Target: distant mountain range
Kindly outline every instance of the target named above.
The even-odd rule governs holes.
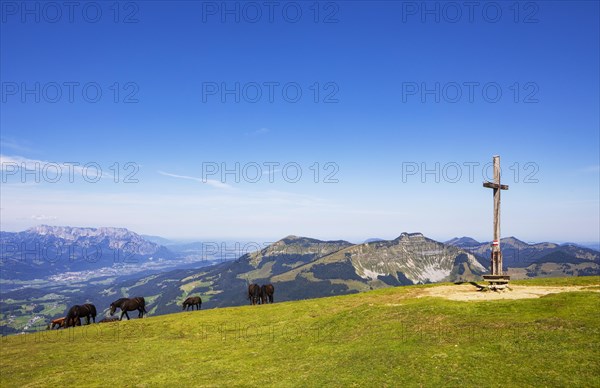
[[[600,252],[574,244],[557,244],[548,242],[531,244],[526,243],[514,237],[501,238],[500,245],[503,256],[503,270],[515,278],[527,278],[545,276],[580,276],[600,274]],[[489,268],[489,260],[491,253],[491,245],[489,241],[481,243],[468,237],[450,239],[446,244],[457,246],[475,255],[482,264]]]
[[[477,277],[488,269],[491,247],[489,242],[479,242],[469,237],[454,238],[441,244],[418,233],[404,233],[394,240],[370,239],[359,245],[344,241],[323,241],[303,237],[289,236],[257,252],[244,255],[235,261],[239,264],[248,261],[247,271],[235,269],[247,279],[257,278],[283,282],[305,279],[343,283],[351,290],[392,285],[461,280],[471,275]],[[180,255],[199,253],[203,248],[202,242],[177,244],[157,236],[142,236],[123,228],[91,228],[41,225],[18,233],[0,232],[0,273],[3,279],[37,279],[68,272],[91,271],[102,268],[129,265],[143,265],[149,262],[171,260]],[[536,243],[528,244],[514,237],[501,239],[505,271],[517,277],[545,276],[549,266],[555,266],[549,272],[554,275],[582,275],[598,273],[599,251],[572,244]],[[173,244],[168,248],[158,243]]]
[[[110,227],[98,228],[68,227],[40,225],[18,233],[0,232],[0,274],[3,279],[36,279],[73,271],[89,271],[107,267],[130,265],[142,265],[149,261],[169,260],[175,257],[174,253],[162,246],[146,240],[139,235],[124,228],[114,228]]]

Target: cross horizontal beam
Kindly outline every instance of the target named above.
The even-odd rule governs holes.
[[[500,184],[489,182],[484,182],[483,185],[483,187],[489,188],[498,189],[498,188],[502,190],[508,190],[509,186],[507,185]]]

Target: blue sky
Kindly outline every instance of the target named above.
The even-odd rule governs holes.
[[[404,231],[419,232],[439,240],[466,235],[482,240],[491,240],[492,194],[482,187],[484,168],[494,154],[502,155],[503,179],[511,188],[503,194],[502,235],[513,235],[527,241],[599,241],[600,10],[597,2],[482,2],[472,10],[460,2],[266,2],[147,2],[83,2],[71,11],[62,3],[2,2],[0,75],[2,83],[0,126],[2,163],[1,230],[21,230],[36,224],[127,227],[137,232],[175,238],[277,239],[289,234],[358,241],[371,237],[394,238]],[[235,170],[237,162],[240,170],[222,177],[208,168]],[[72,163],[73,178],[68,177],[68,162]],[[22,164],[35,172],[24,175]],[[52,174],[59,165],[63,175]]]

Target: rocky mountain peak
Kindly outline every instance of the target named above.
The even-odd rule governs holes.
[[[418,232],[412,233],[402,232],[399,237],[392,241],[397,241],[401,242],[406,241],[411,241],[415,242],[424,240],[425,238],[423,234]]]
[[[122,238],[139,237],[136,233],[132,232],[125,228],[105,227],[96,228],[86,227],[55,226],[43,225],[39,225],[34,227],[33,227],[26,230],[27,233],[37,234],[43,236],[49,235],[66,240],[75,240],[81,237],[99,237]]]
[[[106,243],[110,249],[121,249],[126,252],[133,252],[146,255],[155,253],[160,249],[160,245],[148,241],[136,233],[124,228],[106,227],[93,228],[89,227],[53,226],[45,225],[40,225],[27,229],[24,233],[28,235],[34,235],[34,238],[40,238],[46,241],[53,238],[61,240],[68,244],[79,244],[90,245]]]

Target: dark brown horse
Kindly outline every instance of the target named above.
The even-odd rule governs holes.
[[[252,305],[260,304],[261,293],[261,289],[259,285],[254,283],[248,286],[248,299],[250,300]]]
[[[148,314],[145,308],[145,299],[142,297],[136,297],[132,298],[121,298],[110,304],[110,315],[113,316],[117,308],[121,308],[122,312],[119,320],[122,320],[123,315],[125,315],[129,321],[130,318],[127,312],[130,311],[138,310],[139,312],[138,318],[142,318],[144,313]]]
[[[188,311],[191,306],[193,312],[194,306],[199,310],[201,309],[202,300],[199,296],[195,296],[193,297],[188,297],[183,303],[183,310],[187,309]]]
[[[90,324],[90,319],[92,317],[94,324],[97,313],[95,306],[92,304],[85,304],[81,305],[75,305],[70,308],[65,318],[66,322],[64,327],[81,326],[81,318],[86,318],[87,324]]]
[[[65,318],[65,322],[64,327],[66,328],[78,326],[81,326],[81,320],[79,317],[75,318],[76,317],[72,317],[70,318]]]
[[[53,320],[48,324],[47,329],[50,330],[55,328],[60,329],[61,327],[65,327],[66,323],[66,317],[60,317],[62,318],[57,318]]]
[[[112,309],[113,305],[117,307],[115,308],[120,308],[122,303],[130,299],[134,299],[139,301],[140,303],[144,305],[144,313],[145,311],[145,299],[142,297],[135,297],[133,298],[120,298],[112,303],[111,302],[110,308],[111,306],[111,315],[113,315]],[[140,310],[140,314],[137,316],[141,318],[142,313]]]
[[[86,315],[82,314],[80,315],[82,307],[82,306],[78,305],[74,305],[69,309],[65,318],[64,327],[69,328],[67,327],[81,326],[81,317]]]
[[[261,294],[262,304],[273,303],[274,287],[272,284],[266,284],[268,285],[263,285],[261,288]]]

